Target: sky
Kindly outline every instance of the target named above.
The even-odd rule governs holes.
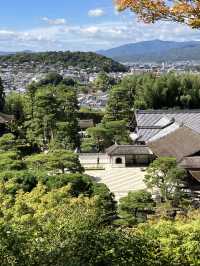
[[[79,51],[95,51],[119,46],[128,43],[157,39],[164,40],[182,41],[193,40],[200,40],[200,31],[190,29],[186,26],[178,24],[166,22],[160,22],[152,25],[148,25],[138,21],[134,14],[128,11],[119,13],[115,10],[112,0],[1,0],[0,31],[0,51],[20,51],[24,50],[41,51],[59,51],[64,50]]]

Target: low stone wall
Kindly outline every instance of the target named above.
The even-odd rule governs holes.
[[[103,153],[97,154],[99,153],[79,153],[79,159],[82,166],[86,168],[96,168],[97,166],[105,168],[109,168],[111,164],[110,165],[110,160],[107,154]]]

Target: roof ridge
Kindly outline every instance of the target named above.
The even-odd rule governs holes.
[[[116,149],[119,145],[115,143],[116,144],[114,144],[106,149],[107,154],[108,152],[112,152],[116,150]]]
[[[146,110],[136,110],[136,114],[161,114],[176,113],[200,113],[200,109],[148,109]]]
[[[191,132],[195,132],[194,133],[199,135],[199,133],[194,130],[190,127],[186,125],[183,123],[182,124],[176,123],[180,126],[178,128],[173,131],[166,134],[162,136],[158,139],[151,141],[146,142],[148,143],[155,142],[159,140],[167,138],[169,135],[174,133],[175,132],[180,130],[181,129],[185,128],[191,131]]]

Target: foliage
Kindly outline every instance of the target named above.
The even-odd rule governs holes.
[[[25,168],[25,164],[24,163],[21,159],[20,152],[19,154],[18,148],[17,141],[14,135],[10,133],[6,134],[5,134],[1,137],[0,138],[0,152],[1,150],[0,157],[0,171],[19,170],[21,170]]]
[[[114,79],[110,77],[104,72],[100,72],[97,77],[93,84],[96,90],[104,91],[108,91],[115,83]]]
[[[82,138],[81,147],[81,152],[85,153],[96,152],[97,152],[97,148],[96,139],[95,139],[91,137],[87,138],[89,137],[85,138]]]
[[[113,60],[95,53],[89,52],[72,52],[68,51],[64,52],[60,51],[61,52],[52,52],[30,53],[17,53],[13,55],[3,56],[0,57],[0,62],[10,62],[18,64],[30,62],[40,64],[60,64],[67,68],[72,66],[77,68],[84,69],[88,69],[89,72],[99,71],[112,72],[124,72],[127,70],[126,67],[117,62],[113,61]]]
[[[163,201],[173,200],[173,203],[177,205],[180,201],[180,200],[183,195],[182,190],[185,174],[185,170],[182,169],[177,166],[176,159],[171,157],[161,157],[157,159],[149,166],[144,180],[148,188],[154,189],[158,189],[159,193]]]
[[[48,171],[52,171],[54,173],[58,173],[60,172],[64,174],[66,172],[75,173],[79,172],[80,174],[83,170],[83,169],[80,164],[79,160],[78,155],[72,152],[64,150],[53,150],[46,153],[42,153],[33,155],[26,158],[26,162],[29,167],[34,170],[34,169],[38,170],[43,169]]]
[[[7,151],[9,152],[4,152],[0,154],[0,171],[15,170],[19,170],[24,169],[25,166],[23,162],[19,156],[19,154],[15,151]]]
[[[41,81],[40,80],[38,84],[39,86],[52,85],[56,86],[58,85],[63,81],[63,77],[59,74],[56,72],[52,72],[48,73]]]
[[[96,147],[97,152],[104,151],[106,147],[110,146],[111,142],[112,144],[112,139],[110,138],[108,130],[105,128],[100,124],[95,127],[89,128],[87,129],[87,133],[90,137],[91,136],[92,141],[95,143]]]
[[[151,222],[147,224],[142,224],[138,227],[137,231],[141,235],[146,237],[151,241],[157,243],[157,249],[154,249],[154,253],[156,258],[156,261],[154,265],[173,265],[171,266],[180,265],[185,265],[183,266],[191,265],[198,266],[200,261],[200,241],[199,243],[200,235],[200,215],[199,210],[194,212],[189,213],[188,217],[179,216],[175,221],[163,220]]]
[[[69,192],[72,197],[77,197],[81,195],[87,196],[89,197],[94,194],[93,193],[93,183],[90,177],[86,175],[78,173],[68,173],[62,174],[52,175],[46,172],[42,172],[37,174],[37,180],[48,188],[48,190],[56,189],[61,188],[65,186],[69,186]]]
[[[95,198],[80,197],[73,200],[68,193],[70,187],[65,187],[47,192],[44,186],[38,185],[32,192],[28,193],[21,192],[16,195],[15,201],[6,193],[7,187],[0,185],[1,192],[0,205],[1,210],[0,225],[0,233],[1,237],[0,244],[0,257],[2,266],[13,265],[29,266],[32,265],[60,265],[78,266],[84,265],[88,266],[97,265],[149,265],[150,253],[146,241],[141,237],[137,237],[123,231],[101,226],[101,210],[97,207]]]
[[[122,120],[123,121],[112,121],[106,122],[99,124],[95,127],[89,128],[87,129],[87,133],[90,137],[89,139],[85,139],[83,143],[82,142],[82,147],[89,151],[90,150],[94,149],[95,146],[97,151],[103,151],[110,146],[115,143],[122,144],[129,144],[131,141],[129,137],[129,132],[127,128],[127,124],[126,121]]]
[[[92,110],[84,108],[81,108],[78,113],[78,116],[80,120],[87,120],[92,119],[96,125],[97,124],[100,123],[104,115],[105,114],[101,111]]]
[[[125,86],[117,85],[119,86],[114,86],[110,92],[105,114],[104,119],[106,121],[110,121],[123,120],[130,121],[133,115],[133,102],[131,102],[131,99],[128,88],[124,87]]]
[[[2,80],[0,77],[0,111],[1,113],[4,109],[5,101],[5,94]]]
[[[184,108],[192,109],[199,108],[200,96],[200,79],[198,75],[192,74],[186,74],[178,75],[174,73],[168,73],[170,74],[165,74],[158,77],[152,74],[136,75],[125,77],[118,86],[114,86],[110,91],[104,119],[106,121],[121,120],[125,120],[129,122],[131,128],[135,122],[133,118],[134,116],[134,109],[158,109],[177,108],[186,109]]]
[[[103,123],[102,125],[108,132],[109,137],[112,141],[113,145],[114,143],[123,144],[130,144],[131,141],[129,137],[129,131],[127,128],[127,122],[124,120],[120,120],[118,121],[111,121]]]
[[[153,208],[154,210],[155,205],[154,201],[153,201],[151,193],[144,190],[140,190],[133,192],[129,192],[127,196],[120,199],[119,208],[120,213],[119,211],[120,216],[125,222],[125,224],[131,225],[135,224],[139,222],[143,222],[147,220],[147,214],[149,214],[153,213]]]
[[[15,120],[12,124],[12,131],[16,132],[17,134],[22,135],[25,118],[25,106],[26,98],[25,94],[19,93],[12,91],[6,95],[5,100],[4,112],[11,115],[14,115],[15,119]]]
[[[27,129],[27,139],[33,144],[35,144],[42,148],[46,147],[44,146],[50,147],[51,144],[56,145],[56,148],[74,149],[79,146],[78,125],[78,104],[77,100],[76,91],[74,88],[68,87],[64,85],[59,84],[58,86],[47,85],[41,87],[36,84],[32,84],[29,88],[28,93],[28,102],[26,111],[27,115],[26,122],[25,124]]]
[[[97,202],[98,208],[100,208],[102,212],[102,220],[104,223],[105,224],[110,224],[116,219],[116,215],[117,203],[116,203],[114,194],[110,192],[110,191],[106,185],[102,183],[99,183],[93,182],[92,191],[91,196],[97,196]]]
[[[161,19],[162,20],[166,20],[173,21],[186,24],[193,28],[199,28],[200,24],[199,13],[200,5],[199,1],[192,0],[190,1],[181,0],[177,1],[173,0],[174,1],[161,0],[163,1],[153,0],[146,0],[142,1],[136,0],[115,0],[115,4],[116,3],[119,10],[129,9],[139,15],[139,18],[143,20],[144,22],[151,23]]]
[[[7,151],[16,150],[17,148],[17,143],[16,138],[13,134],[9,133],[8,134],[4,134],[1,138],[0,136],[0,150],[3,151]]]
[[[36,174],[25,169],[26,170],[14,170],[12,169],[8,171],[5,171],[5,168],[0,174],[0,182],[2,182],[6,188],[7,194],[11,194],[11,195],[15,196],[17,192],[21,190],[25,192],[30,192],[37,186],[38,182],[38,177]]]
[[[103,223],[104,212],[99,206],[97,197],[90,198],[81,196],[77,198],[71,197],[70,190],[70,186],[65,186],[61,188],[49,190],[44,186],[40,184],[29,193],[22,192],[18,192],[14,199],[10,192],[10,184],[6,183],[0,183],[0,207],[1,211],[0,222],[0,257],[2,266],[14,265],[27,266],[35,265],[54,266],[65,266],[63,265],[76,266],[82,265],[89,266],[108,265],[119,266],[128,265],[132,266],[169,265],[173,266],[180,265],[199,265],[200,257],[199,258],[200,250],[199,242],[200,232],[200,220],[199,211],[192,213],[187,217],[180,216],[174,221],[159,220],[141,224],[134,228],[130,229],[122,229],[108,226]],[[137,200],[133,200],[133,205],[138,204]],[[145,201],[150,199],[147,194],[147,199],[145,196]],[[144,200],[141,204],[140,206],[144,207]]]

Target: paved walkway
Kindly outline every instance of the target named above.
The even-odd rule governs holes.
[[[106,184],[110,190],[114,193],[117,201],[122,197],[126,196],[127,195],[129,191],[134,191],[142,189],[146,188],[145,187],[143,180],[145,173],[140,167],[134,167],[132,168],[115,168],[104,170],[96,170],[86,171],[87,174],[91,176],[98,182]]]

